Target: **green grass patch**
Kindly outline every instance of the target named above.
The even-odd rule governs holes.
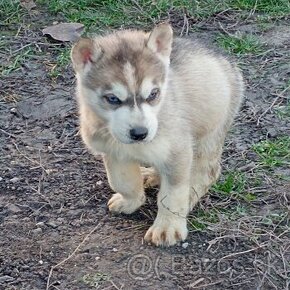
[[[233,4],[237,9],[248,10],[254,10],[257,12],[264,13],[270,16],[277,17],[285,16],[290,13],[290,4],[289,0],[257,0],[259,1],[253,0],[235,0],[230,2],[234,3]]]
[[[290,121],[290,104],[288,104],[284,106],[280,106],[277,108],[275,108],[275,112],[279,118],[280,119],[282,120],[289,119],[289,123]]]
[[[256,200],[256,196],[249,192],[247,192],[247,180],[245,175],[241,173],[237,172],[231,172],[224,175],[221,180],[214,185],[212,187],[212,191],[216,192],[220,194],[224,197],[230,197],[234,198],[238,200],[243,200],[247,202],[250,202]]]
[[[98,289],[102,284],[110,279],[110,276],[106,274],[100,272],[96,272],[96,273],[87,274],[82,277],[82,282],[88,286],[91,287],[95,287],[95,289]]]
[[[217,224],[222,220],[220,219],[225,219],[229,221],[233,221],[238,219],[239,218],[248,214],[246,207],[243,206],[239,204],[237,205],[226,208],[224,208],[216,207],[205,210],[201,209],[200,207],[194,210],[193,214],[189,216],[188,221],[189,227],[194,231],[203,231],[207,229],[210,225]]]
[[[83,23],[89,30],[98,31],[110,28],[131,27],[146,27],[163,19],[168,19],[169,14],[177,16],[182,19],[184,14],[197,21],[206,19],[220,12],[233,10],[241,12],[244,11],[245,15],[250,11],[255,11],[261,13],[266,17],[282,17],[290,14],[290,2],[287,0],[223,0],[222,1],[210,0],[199,1],[195,0],[190,1],[186,0],[126,0],[122,1],[110,0],[106,1],[100,0],[80,0],[76,1],[70,0],[36,0],[36,5],[41,5],[48,8],[51,13],[63,15],[68,21]],[[28,12],[20,6],[19,0],[0,0],[0,24],[7,25],[21,22],[23,15]]]
[[[289,166],[290,164],[290,139],[289,135],[284,137],[280,137],[275,140],[266,140],[254,145],[253,149],[258,155],[259,156],[261,165],[268,168],[271,168],[275,166]]]
[[[245,177],[243,174],[236,172],[231,172],[229,173],[224,175],[224,176],[221,181],[212,186],[213,190],[217,192],[225,195],[229,195],[233,193],[233,192],[240,193],[244,191],[245,190],[246,180],[245,182]]]
[[[167,13],[173,9],[182,12],[185,7],[189,7],[191,1],[179,0],[168,1],[162,0],[163,1],[140,0],[136,1],[126,0],[122,1],[110,0],[106,1],[84,0],[75,1],[67,0],[50,0],[49,2],[44,0],[38,0],[37,2],[48,7],[49,11],[55,14],[59,13],[65,16],[70,21],[83,23],[88,29],[97,31],[110,28],[131,27],[145,26],[149,23],[165,18],[169,15]]]
[[[255,37],[256,36],[250,35],[232,36],[224,34],[219,34],[216,39],[217,44],[224,49],[229,52],[233,54],[241,55],[256,54],[263,52],[263,47],[262,43]]]
[[[290,6],[289,1],[283,0],[278,1],[270,0],[224,0],[220,1],[212,0],[197,1],[177,0],[126,0],[122,1],[110,0],[106,1],[100,0],[81,0],[77,1],[69,0],[37,0],[36,3],[48,7],[49,11],[54,14],[62,14],[68,21],[83,23],[89,31],[100,31],[111,28],[130,27],[148,27],[161,20],[168,19],[169,14],[183,19],[184,14],[196,21],[204,20],[220,12],[233,10],[239,12],[244,11],[246,16],[252,10],[263,13],[271,17],[278,17],[287,15],[290,11]]]
[[[245,174],[237,172],[229,172],[224,174],[220,181],[213,185],[211,189],[212,192],[215,192],[221,195],[221,197],[227,198],[228,197],[235,199],[239,201],[244,201],[249,203],[256,200],[256,195],[255,195],[250,192],[248,192],[247,187],[249,182],[248,179]],[[255,182],[256,185],[259,180],[257,179],[253,180],[251,180],[251,182]]]
[[[60,49],[59,49],[55,52],[58,53],[56,60],[56,63],[53,64],[50,70],[49,75],[52,78],[56,78],[63,74],[64,70],[66,70],[68,67],[71,61],[70,58],[70,48],[68,47]]]
[[[19,51],[20,52],[15,53],[9,57],[7,61],[1,63],[0,66],[0,75],[2,76],[6,76],[10,74],[11,72],[16,71],[21,67],[23,63],[24,63],[29,59],[35,56],[36,52],[33,48],[29,46],[29,47]]]
[[[208,225],[217,223],[218,222],[219,222],[218,214],[219,212],[215,209],[214,208],[210,210],[206,211],[201,209],[202,208],[197,208],[194,213],[193,216],[194,217],[189,217],[188,222],[190,227],[195,231],[202,231],[206,229]]]
[[[227,200],[234,200],[234,202],[231,201],[230,205],[226,207],[221,207],[217,202],[216,207],[205,210],[199,207],[195,208],[193,213],[188,220],[190,226],[192,230],[197,231],[202,231],[206,229],[209,225],[218,223],[222,217],[228,220],[235,220],[240,217],[245,215],[247,212],[243,202],[249,203],[256,200],[256,196],[253,194],[247,191],[247,180],[245,174],[237,172],[229,172],[224,174],[219,182],[212,186],[211,191],[213,193],[217,193],[216,195],[221,199],[223,204]]]
[[[20,6],[20,2],[16,0],[1,0],[0,3],[0,26],[2,25],[7,26],[12,24],[21,23],[23,15],[25,15],[26,11]]]

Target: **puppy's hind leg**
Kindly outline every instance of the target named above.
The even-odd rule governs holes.
[[[206,194],[212,184],[214,184],[219,177],[221,169],[220,163],[224,140],[225,133],[222,130],[220,131],[217,130],[197,140],[195,147],[193,159],[193,163],[191,185],[191,208],[193,208],[202,196]]]
[[[141,174],[140,167],[138,163],[122,161],[117,159],[110,156],[104,156],[104,163],[106,168],[108,180],[110,185],[113,190],[117,192],[111,198],[108,202],[109,210],[113,212],[120,213],[130,214],[137,210],[139,207],[145,203],[145,196],[143,186],[143,179]]]

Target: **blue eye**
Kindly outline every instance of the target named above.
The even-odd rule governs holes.
[[[150,94],[147,98],[147,100],[146,98],[147,102],[151,102],[158,98],[159,94],[160,94],[160,90],[157,88],[156,88],[152,90]]]
[[[107,102],[112,105],[120,105],[122,102],[119,98],[112,94],[107,94],[109,95],[105,95],[104,97]]]

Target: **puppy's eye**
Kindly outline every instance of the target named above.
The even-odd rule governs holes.
[[[114,105],[120,105],[122,102],[119,98],[112,94],[108,94],[108,95],[103,96],[104,98],[109,104]]]
[[[151,102],[155,100],[157,97],[158,99],[159,93],[160,95],[160,90],[157,88],[156,88],[152,90],[150,94],[147,98],[146,100],[147,102]]]

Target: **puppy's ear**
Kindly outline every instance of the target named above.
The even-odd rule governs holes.
[[[171,27],[169,23],[164,23],[159,25],[154,28],[150,35],[147,43],[147,47],[151,49],[154,52],[158,54],[162,57],[169,58],[171,51],[172,46],[173,32]]]
[[[90,39],[82,38],[73,46],[71,53],[71,57],[75,71],[78,72],[83,72],[85,68],[96,62],[97,60],[101,58],[103,52],[101,48],[95,44],[94,40]]]

